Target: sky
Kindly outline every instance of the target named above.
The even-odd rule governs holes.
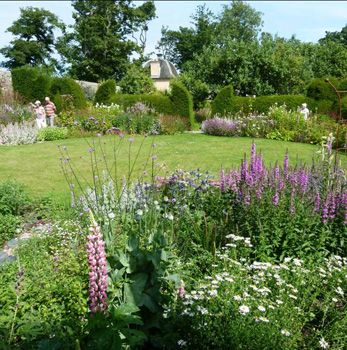
[[[262,30],[282,37],[289,38],[294,34],[296,38],[304,42],[311,42],[316,43],[320,38],[324,37],[326,31],[340,31],[347,23],[347,1],[245,1],[258,11],[262,12],[263,25]],[[158,40],[160,40],[162,26],[167,26],[173,30],[177,30],[180,26],[185,27],[190,27],[191,18],[190,17],[195,11],[198,5],[206,4],[211,11],[216,14],[220,13],[224,5],[227,5],[231,1],[155,1],[157,18],[153,20],[149,23],[149,30],[147,36],[147,45],[145,53],[149,53],[155,51],[155,47]],[[20,8],[29,6],[43,8],[56,14],[67,25],[75,23],[72,17],[73,8],[70,1],[0,1],[0,48],[8,45],[10,41],[14,39],[11,33],[6,33],[6,29],[20,16]],[[134,1],[135,5],[140,5],[142,1]],[[0,62],[5,58],[0,54]]]

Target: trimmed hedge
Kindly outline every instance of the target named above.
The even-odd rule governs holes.
[[[95,95],[94,104],[98,103],[101,104],[108,104],[110,99],[116,92],[116,81],[112,79],[110,79],[100,84],[97,91]]]
[[[211,106],[212,110],[211,112],[211,116],[213,117],[217,114],[221,117],[223,117],[228,114],[232,110],[233,102],[233,89],[232,85],[228,85],[226,86],[220,90],[215,99],[212,101]]]
[[[11,71],[12,78],[12,82],[13,90],[18,92],[23,100],[24,103],[33,102],[40,100],[43,104],[44,99],[49,93],[50,89],[51,79],[48,75],[42,73],[39,69],[31,67],[25,66],[24,67],[16,68]]]
[[[308,86],[306,95],[309,97],[319,101],[322,100],[329,100],[335,102],[337,98],[336,94],[334,90],[329,84],[325,82],[325,78],[314,78]],[[338,89],[340,84],[339,82],[336,78],[332,77],[328,77],[329,81]]]
[[[243,97],[235,96],[231,99],[232,105],[226,114],[236,115],[235,114],[241,111],[244,113],[248,114],[256,111],[258,113],[267,113],[270,107],[276,104],[276,102],[278,106],[285,104],[287,108],[296,111],[303,103],[307,103],[307,106],[311,112],[312,111],[318,110],[327,113],[333,109],[333,105],[332,101],[327,100],[317,101],[302,95],[273,95],[269,96],[262,96],[254,98],[252,97]]]
[[[171,100],[173,105],[174,113],[182,117],[188,119],[190,126],[194,125],[194,117],[193,102],[192,97],[188,90],[184,86],[181,82],[176,81],[171,83]]]
[[[61,109],[61,99],[58,98],[58,95],[73,95],[74,99],[74,107],[77,109],[82,109],[86,107],[87,103],[86,98],[83,91],[81,87],[77,82],[70,78],[65,78],[53,77],[50,90],[50,94],[54,96],[54,101],[53,101],[56,105],[58,111],[62,110]]]

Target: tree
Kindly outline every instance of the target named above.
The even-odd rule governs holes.
[[[17,38],[10,42],[9,46],[4,47],[0,49],[0,53],[6,57],[7,61],[1,62],[1,66],[7,68],[12,69],[26,65],[35,66],[55,66],[56,62],[51,56],[54,51],[56,41],[54,34],[54,29],[60,29],[63,33],[65,30],[65,25],[60,21],[56,15],[42,8],[25,7],[20,9],[21,14],[18,20],[14,21],[12,25],[6,31],[11,33]]]
[[[135,52],[143,53],[143,45],[144,41],[142,39],[142,47],[130,39],[131,35],[138,30],[146,31],[148,21],[154,17],[154,5],[149,6],[147,2],[137,8],[133,6],[130,0],[122,0],[118,1],[114,0],[105,1],[85,0],[75,0],[71,2],[74,9],[73,18],[75,19],[74,32],[66,35],[59,41],[59,50],[62,55],[70,65],[69,72],[72,76],[78,79],[96,82],[102,79],[108,79],[113,78],[119,81],[125,73],[131,54]]]
[[[217,33],[218,37],[218,42],[221,46],[227,40],[251,42],[257,38],[263,23],[261,17],[262,13],[257,11],[247,4],[240,0],[234,1],[227,5],[223,5],[223,10],[218,17]]]
[[[325,32],[326,34],[324,38],[320,39],[319,38],[319,43],[322,44],[324,44],[329,41],[337,44],[341,44],[345,46],[347,46],[347,24],[342,28],[341,32],[337,31],[333,32],[327,31]]]
[[[195,14],[191,15],[193,28],[180,27],[178,31],[169,30],[168,27],[163,27],[161,40],[158,43],[157,48],[162,51],[165,58],[173,62],[177,67],[182,68],[184,63],[193,59],[194,54],[200,54],[205,46],[210,46],[214,39],[216,24],[216,18],[212,12],[206,8],[205,4],[202,6],[198,6]]]

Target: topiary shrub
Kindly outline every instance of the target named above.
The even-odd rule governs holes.
[[[11,71],[12,78],[12,82],[13,90],[18,92],[23,100],[24,103],[33,102],[36,100],[40,100],[43,103],[45,97],[49,94],[51,82],[51,78],[46,74],[42,72],[37,68],[27,66],[23,66],[25,67],[16,68]]]
[[[173,114],[173,107],[172,102],[169,97],[160,94],[150,95],[138,95],[120,94],[116,94],[110,98],[109,102],[117,104],[121,106],[125,109],[133,106],[137,102],[141,102],[152,108],[154,108],[157,113],[164,114]]]
[[[339,85],[338,88],[339,91],[347,91],[347,78],[341,80]]]
[[[226,115],[230,112],[232,108],[233,92],[233,88],[230,84],[221,89],[214,100],[213,100],[211,104],[212,110],[211,116],[213,117],[217,114],[222,117]]]
[[[144,68],[133,65],[128,67],[128,68],[124,77],[119,83],[122,93],[127,94],[147,94],[155,91],[156,89],[152,80],[149,75]]]
[[[334,101],[334,102],[338,99],[334,90],[329,84],[325,82],[325,78],[316,78],[311,81],[307,88],[306,96],[312,98],[316,100],[327,100]],[[328,77],[329,81],[337,88],[339,87],[339,83],[337,79],[333,77]]]
[[[116,92],[116,81],[112,79],[102,82],[99,86],[97,91],[95,95],[94,104],[98,103],[101,104],[108,104],[110,99]]]
[[[82,109],[86,107],[87,103],[86,98],[81,87],[77,82],[70,78],[65,78],[53,77],[50,90],[50,95],[54,96],[59,95],[72,95],[74,98],[74,107],[77,109]],[[60,111],[61,107],[58,102],[53,100],[56,105],[58,111]]]
[[[174,110],[174,114],[180,115],[182,117],[186,118],[189,122],[190,126],[193,126],[195,124],[194,117],[193,104],[192,97],[188,90],[184,86],[181,82],[177,81],[173,81],[170,83],[171,89],[171,99],[173,106]]]

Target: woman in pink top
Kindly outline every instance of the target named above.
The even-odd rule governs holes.
[[[44,107],[42,106],[40,101],[36,101],[35,104],[36,123],[36,126],[39,128],[46,127],[46,113]]]

